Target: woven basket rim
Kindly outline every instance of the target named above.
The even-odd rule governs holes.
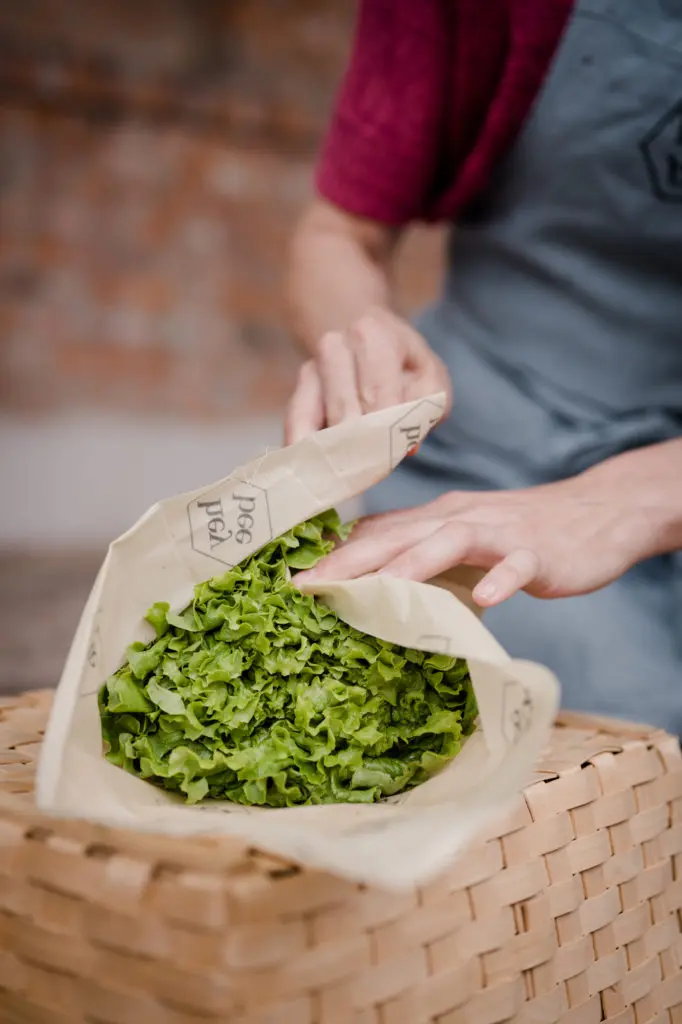
[[[96,824],[83,819],[52,817],[39,811],[32,802],[31,792],[24,787],[18,792],[5,792],[0,785],[0,813],[27,823],[27,836],[71,836],[85,842],[89,834],[86,850],[115,849],[122,853],[156,859],[170,867],[192,866],[206,870],[235,870],[240,861],[251,867],[257,862],[270,875],[312,870],[279,857],[256,850],[247,842],[237,837],[194,836],[170,838],[164,834]],[[588,766],[594,758],[602,754],[618,755],[634,744],[645,744],[650,747],[667,735],[664,730],[652,726],[606,717],[597,717],[575,711],[561,711],[556,722],[555,729],[566,734],[575,733],[577,742],[581,744],[585,758],[580,762],[557,763],[550,752],[541,759],[524,793]],[[13,717],[25,710],[45,715],[55,691],[40,689],[0,698],[0,761],[4,750],[15,750],[20,758],[22,746],[34,752],[44,733],[44,728],[27,737],[22,720],[14,736]],[[587,743],[586,736],[593,737],[592,743]]]

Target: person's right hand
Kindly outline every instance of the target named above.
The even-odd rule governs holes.
[[[383,310],[369,312],[344,331],[330,332],[322,337],[312,358],[303,365],[285,414],[285,443],[291,444],[320,429],[369,412],[440,392],[446,395],[445,416],[450,411],[452,397],[451,382],[445,365],[430,348],[424,338],[402,319]]]

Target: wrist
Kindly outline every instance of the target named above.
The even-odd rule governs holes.
[[[617,510],[623,542],[627,547],[631,564],[659,555],[682,549],[682,439],[646,447],[616,456],[586,471],[575,479],[579,491],[585,499],[608,504]]]

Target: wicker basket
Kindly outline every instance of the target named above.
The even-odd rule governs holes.
[[[510,1020],[526,1022],[682,1022],[682,762],[677,741],[661,732],[566,715],[554,731],[552,746],[515,812],[439,881],[403,897],[376,891],[276,861],[232,841],[166,839],[41,818],[31,804],[33,772],[50,696],[36,694],[0,704],[0,1020],[5,1024],[397,1024],[487,1024]]]

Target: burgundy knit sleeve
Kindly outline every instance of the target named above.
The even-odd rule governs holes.
[[[421,218],[429,208],[438,181],[448,90],[449,23],[445,0],[361,0],[351,59],[342,83],[317,168],[316,183],[320,195],[349,212],[396,226]]]

